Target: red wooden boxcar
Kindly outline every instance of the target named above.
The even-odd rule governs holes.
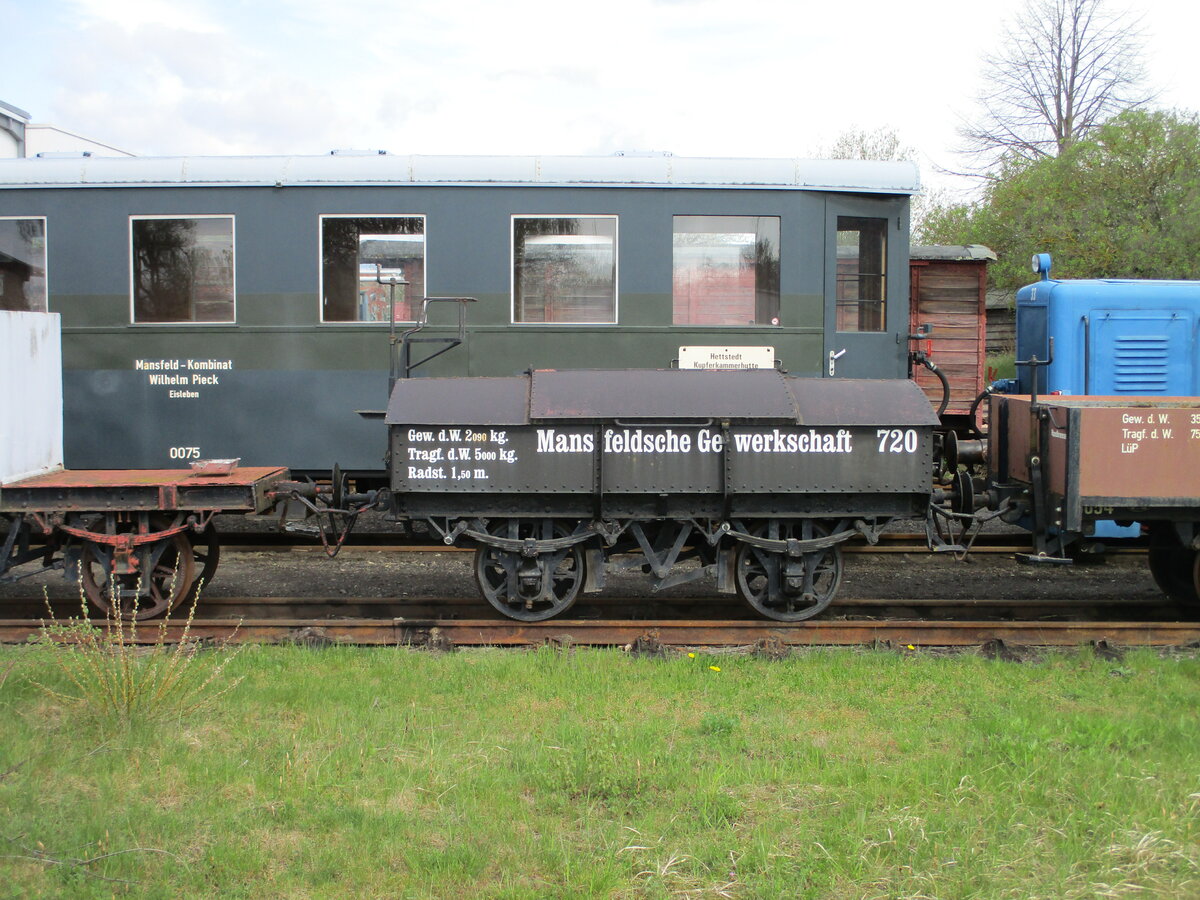
[[[911,301],[910,306],[910,333],[915,333],[920,325],[932,326],[932,334],[921,342],[929,357],[946,375],[950,385],[950,399],[942,418],[944,425],[964,432],[970,428],[970,407],[985,386],[986,348],[986,315],[987,263],[996,259],[995,253],[982,245],[960,246],[911,246],[910,251]],[[936,376],[924,367],[914,369],[914,377],[936,407],[942,402],[943,388]]]

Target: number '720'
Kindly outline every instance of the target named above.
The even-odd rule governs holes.
[[[905,453],[915,453],[918,446],[918,437],[916,429],[877,429],[877,437],[879,441],[878,452]]]

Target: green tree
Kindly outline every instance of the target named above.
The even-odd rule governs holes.
[[[941,206],[925,215],[916,238],[925,243],[983,243],[996,251],[1000,260],[990,268],[993,282],[1000,289],[1013,289],[1031,280],[1027,263],[1033,253],[1047,251],[1055,256],[1055,277],[1200,278],[1200,122],[1194,114],[1129,109],[1066,148],[1057,156],[1031,160],[1009,155],[976,203]]]

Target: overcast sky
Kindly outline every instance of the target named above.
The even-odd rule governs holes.
[[[1020,13],[1025,0],[922,0],[609,0],[589,4],[570,0],[186,0],[0,0],[5,37],[0,99],[31,113],[32,118],[141,155],[322,153],[334,148],[383,149],[398,153],[539,154],[606,154],[619,150],[661,150],[689,156],[817,156],[847,129],[891,128],[919,152],[925,181],[937,182],[932,166],[957,167],[955,124],[973,109],[983,53],[1000,39],[1003,22]],[[1148,70],[1162,106],[1200,110],[1200,77],[1196,72],[1200,3],[1143,0]],[[1114,10],[1133,0],[1109,0]]]

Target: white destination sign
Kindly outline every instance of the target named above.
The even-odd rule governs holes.
[[[679,351],[679,368],[684,369],[724,370],[733,369],[774,369],[775,356],[774,348],[769,346],[720,347],[716,346],[680,346]]]

